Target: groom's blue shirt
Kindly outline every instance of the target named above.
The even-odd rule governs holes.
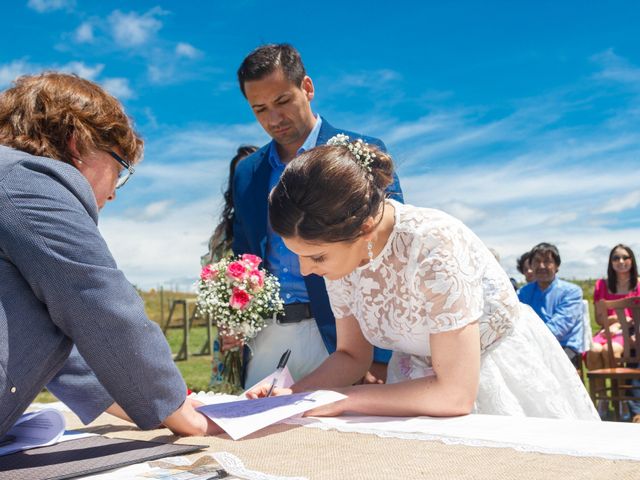
[[[268,270],[277,276],[281,285],[281,293],[286,292],[282,296],[286,304],[298,302],[306,303],[310,301],[305,282],[300,270],[298,257],[286,247],[282,238],[273,231],[268,222],[267,231],[266,264]],[[269,181],[269,192],[276,186],[286,166],[281,160],[277,148],[276,141],[271,141],[269,149],[268,158],[272,169]],[[297,151],[297,155],[315,147],[322,122],[320,116],[316,114],[316,123],[303,144]]]

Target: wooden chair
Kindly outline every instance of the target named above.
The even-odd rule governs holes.
[[[611,401],[614,406],[614,418],[617,422],[620,418],[620,406],[622,401],[629,400],[640,400],[640,396],[631,395],[632,385],[627,385],[627,381],[633,379],[640,380],[640,319],[640,297],[631,297],[620,300],[602,301],[596,304],[596,319],[603,326],[607,342],[610,368],[606,368],[588,371],[587,376],[590,382],[590,394],[595,404],[598,400]],[[621,326],[624,340],[624,349],[622,355],[618,360],[613,353],[612,336],[610,330],[610,322],[607,313],[607,309],[614,309],[618,320]],[[632,314],[632,319],[628,320],[624,309],[629,309]],[[608,379],[610,386],[606,386]],[[600,384],[600,388],[593,384]]]

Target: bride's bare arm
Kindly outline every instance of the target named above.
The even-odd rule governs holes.
[[[373,354],[373,347],[364,337],[357,321],[354,316],[336,319],[337,343],[336,351],[325,360],[318,368],[295,384],[293,388],[293,392],[299,392],[322,388],[342,387],[351,385],[363,377],[371,365]]]
[[[454,416],[468,414],[472,409],[478,391],[480,360],[479,324],[475,322],[460,329],[431,335],[430,342],[433,368],[436,375],[395,384],[377,385],[361,385],[338,390],[348,395],[347,399],[307,412],[308,416],[331,416],[340,415],[347,411],[371,415],[394,416]]]

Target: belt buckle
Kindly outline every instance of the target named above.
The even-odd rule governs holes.
[[[310,317],[310,311],[308,303],[293,303],[284,306],[284,315],[280,316],[281,315],[276,316],[276,323],[281,324],[288,324],[299,323],[303,320]]]

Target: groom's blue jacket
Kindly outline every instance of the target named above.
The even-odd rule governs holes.
[[[250,253],[266,259],[269,183],[271,168],[268,158],[270,142],[251,155],[239,162],[234,177],[233,196],[235,213],[234,234],[232,248],[235,254]],[[333,353],[336,348],[336,336],[335,319],[332,313],[323,277],[312,274],[304,277],[312,312],[328,352]],[[353,139],[360,138],[370,144],[374,144],[386,152],[385,144],[378,139],[335,128],[323,118],[316,145],[323,145],[336,134],[343,133]],[[404,202],[398,177],[394,174],[394,183],[387,188],[388,197]],[[373,360],[386,363],[390,357],[390,351],[375,348]]]

